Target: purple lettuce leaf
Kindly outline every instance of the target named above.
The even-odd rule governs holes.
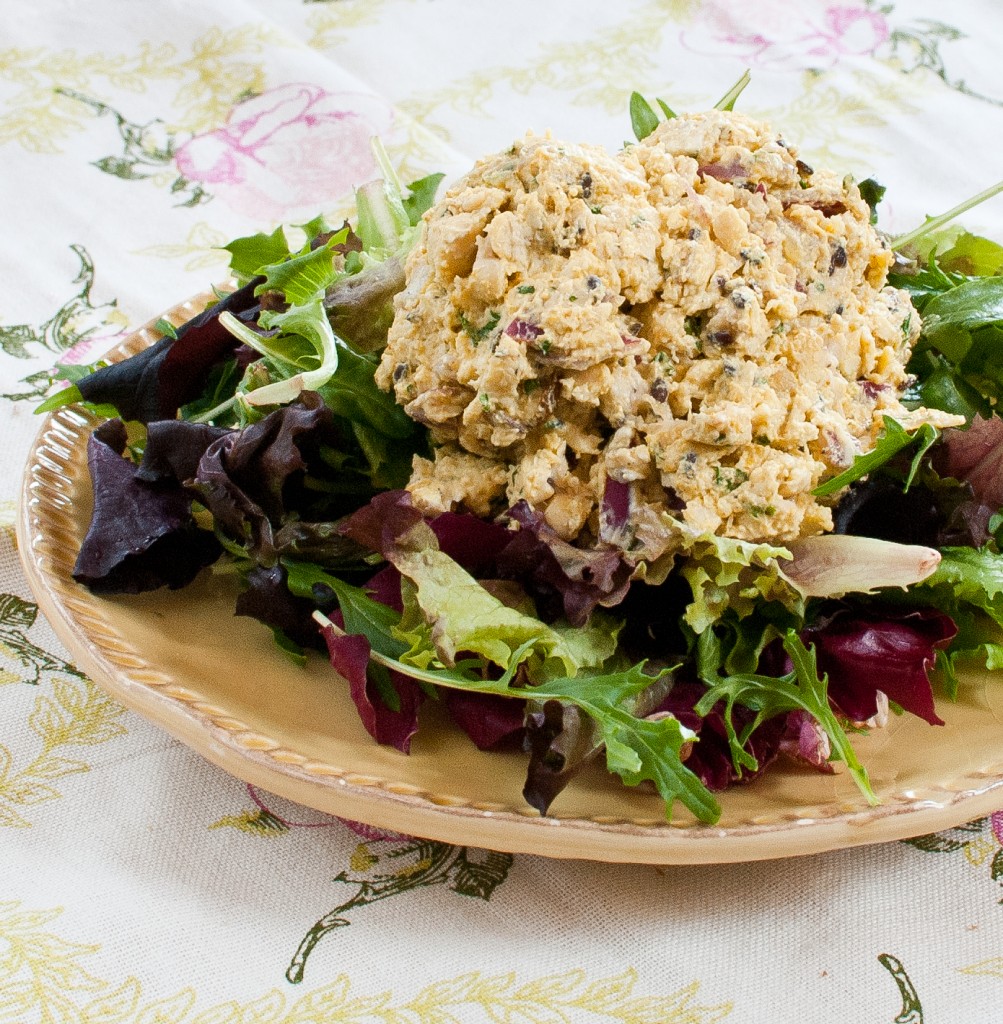
[[[271,628],[280,631],[300,647],[324,651],[327,647],[312,616],[316,608],[329,613],[334,600],[301,598],[291,593],[286,583],[286,571],[280,563],[269,567],[257,565],[246,575],[245,588],[237,597],[235,614],[254,618]]]
[[[526,730],[524,726],[525,701],[489,694],[484,694],[446,688],[443,692],[444,703],[451,718],[468,736],[480,750],[521,749]]]
[[[1003,419],[995,415],[989,418],[975,415],[969,427],[945,430],[940,441],[931,451],[930,459],[934,472],[922,476],[905,492],[897,479],[874,475],[851,487],[834,510],[835,531],[931,547],[959,546],[982,547],[989,538],[989,519],[1003,507]]]
[[[164,420],[148,423],[147,438],[137,475],[138,479],[151,483],[170,481],[183,485],[194,479],[203,455],[214,442],[231,433],[228,429],[182,420]]]
[[[178,328],[176,338],[164,337],[152,346],[127,359],[100,369],[78,381],[77,385],[84,400],[97,404],[111,403],[125,420],[136,420],[144,423],[175,418],[179,407],[199,397],[209,369],[238,347],[238,341],[219,324],[219,314],[224,311],[252,316],[259,306],[253,291],[264,279],[257,278]]]
[[[225,534],[246,545],[250,555],[263,564],[273,564],[279,556],[285,555],[336,566],[358,554],[358,549],[332,525],[337,509],[328,504],[318,511],[318,502],[327,502],[327,495],[316,496],[304,483],[311,466],[319,462],[321,448],[338,444],[339,434],[332,415],[318,395],[307,391],[295,402],[281,408],[243,430],[226,433],[211,444],[201,459],[193,481],[201,499]]]
[[[830,759],[831,745],[828,736],[815,718],[806,711],[796,710],[787,713],[785,729],[780,741],[780,753],[799,762],[812,766],[825,773],[834,773],[835,769]]]
[[[969,499],[969,493],[956,486],[933,489],[921,483],[915,484],[906,492],[897,480],[875,476],[852,486],[834,510],[834,532],[843,534],[935,548],[941,546],[945,530],[955,521],[955,507]]]
[[[405,754],[409,753],[412,739],[418,728],[418,712],[427,695],[413,680],[370,662],[371,647],[366,637],[358,634],[340,635],[327,625],[321,631],[326,642],[332,667],[349,683],[350,694],[364,727],[378,743],[391,746]],[[338,626],[344,624],[336,611],[330,618]]]
[[[406,490],[383,492],[343,522],[341,531],[362,545],[387,557],[399,546],[401,539],[420,523],[426,522],[435,534],[441,549],[475,577],[509,579],[518,582],[535,601],[545,620],[565,616],[572,625],[583,626],[597,604],[613,605],[621,601],[629,589],[632,568],[615,548],[580,549],[561,539],[527,503],[521,501],[505,515],[521,527],[516,530],[466,514],[448,513],[426,520],[413,505]]]
[[[444,704],[453,721],[462,728],[480,750],[501,749],[521,745],[523,733],[524,702],[494,695],[446,689],[442,692]],[[399,612],[403,610],[401,590],[401,574],[394,565],[386,565],[363,586],[371,598]],[[399,696],[407,695],[406,705],[418,707],[423,697],[421,687],[413,680],[396,672],[389,672]],[[449,524],[442,533],[448,547],[450,529],[454,524]],[[467,535],[460,528],[460,545]],[[458,516],[455,519],[466,519],[474,517]]]
[[[475,577],[494,577],[497,554],[513,539],[514,534],[502,526],[467,514],[445,513],[428,520],[412,505],[410,494],[402,489],[380,493],[339,525],[344,535],[387,558],[397,547],[402,538],[418,524],[427,523],[436,537],[440,549]]]
[[[877,692],[881,692],[900,707],[934,725],[943,725],[935,710],[929,671],[934,665],[937,651],[946,648],[958,631],[951,617],[931,609],[897,613],[886,609],[857,611],[843,607],[802,632],[803,643],[816,645],[819,671],[828,675],[828,694],[831,703],[852,721],[867,721],[878,713]]]
[[[88,464],[94,489],[94,507],[91,521],[76,561],[72,576],[96,593],[138,593],[166,586],[174,590],[190,583],[202,568],[216,560],[222,551],[214,535],[198,528],[191,513],[191,498],[177,483],[149,484],[138,478],[138,466],[121,455],[126,446],[126,432],[120,420],[110,420],[97,429],[88,440]]]
[[[537,600],[542,609],[552,612],[555,618],[560,611],[573,626],[583,626],[597,605],[613,606],[619,603],[628,592],[633,567],[626,563],[617,549],[601,547],[589,550],[576,547],[563,540],[527,502],[521,500],[505,514],[522,527],[499,554],[497,564],[499,576],[518,580]]]
[[[788,714],[778,715],[760,724],[746,742],[745,749],[756,759],[758,766],[755,770],[745,770],[739,773],[733,763],[725,721],[723,703],[719,703],[703,718],[693,709],[707,690],[703,683],[687,680],[679,680],[656,710],[671,713],[684,725],[698,735],[685,764],[713,792],[719,792],[738,782],[745,783],[760,775],[778,756],[786,730]],[[732,712],[735,730],[740,733],[755,717],[754,711],[737,704]]]
[[[478,578],[491,578],[495,576],[498,555],[512,541],[514,534],[499,524],[483,520],[469,514],[443,513],[431,520],[429,524],[437,539],[441,550],[451,557],[468,572]]]
[[[523,794],[524,799],[542,815],[546,815],[552,802],[580,770],[603,751],[599,728],[574,705],[554,699],[532,705],[525,715],[525,742],[530,754]]]
[[[528,803],[545,816],[552,802],[582,768],[605,751],[601,728],[595,719],[585,714],[569,701],[552,699],[542,703],[534,700],[526,706],[524,747],[531,753],[523,793]],[[622,705],[623,710],[640,719],[656,714],[674,685],[670,676],[666,675],[652,683]]]
[[[944,432],[942,442],[935,451],[934,466],[941,475],[959,480],[966,488],[968,499],[960,504],[955,513],[955,527],[959,521],[963,529],[941,539],[941,546],[960,545],[982,547],[989,538],[989,520],[993,514],[1003,509],[1003,419],[993,414],[989,419],[976,415],[967,429],[951,429]]]
[[[340,532],[365,547],[385,557],[396,547],[400,538],[425,520],[421,513],[412,505],[410,494],[403,490],[392,490],[375,495],[370,501],[340,523]]]

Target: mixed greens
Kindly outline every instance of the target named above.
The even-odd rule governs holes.
[[[829,772],[841,760],[869,801],[877,800],[848,736],[891,713],[912,713],[937,726],[932,679],[951,699],[963,661],[1003,668],[1003,436],[1003,246],[934,222],[902,239],[892,284],[909,292],[923,319],[923,334],[912,355],[910,401],[965,416],[966,429],[906,431],[890,417],[876,447],[815,493],[842,496],[835,508],[836,533],[783,548],[711,535],[693,536],[689,555],[662,579],[639,579],[613,546],[578,547],[562,539],[523,501],[491,521],[460,512],[424,519],[405,491],[414,454],[429,454],[429,438],[373,380],[420,217],[432,204],[440,174],[403,187],[379,146],[382,179],[358,189],[356,220],[333,228],[323,220],[235,240],[227,246],[238,287],[178,329],[164,322],[160,341],[124,362],[99,366],[54,394],[40,411],[79,401],[106,419],[88,442],[96,510],[73,575],[99,594],[182,587],[215,562],[240,580],[235,613],[260,619],[292,658],[323,651],[346,683],[356,711],[374,738],[407,753],[425,701],[438,700],[481,749],[519,746],[530,758],[524,797],[543,814],[583,764],[601,756],[626,785],[653,784],[670,814],[677,801],[704,823],[718,819],[716,792],[757,775],[782,755]],[[636,93],[630,111],[638,139],[654,129],[659,114]],[[614,490],[604,512],[613,530],[621,513]],[[868,181],[864,196],[876,207],[884,189]],[[729,110],[744,83],[739,82],[718,105]]]

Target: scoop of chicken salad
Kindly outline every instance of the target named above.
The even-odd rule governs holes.
[[[964,421],[941,410],[902,406],[906,364],[921,321],[907,293],[886,284],[894,253],[871,224],[871,211],[851,178],[808,166],[771,126],[732,112],[713,111],[665,120],[650,136],[616,154],[533,135],[480,162],[429,211],[406,267],[406,276],[377,376],[411,416],[429,428],[435,456],[417,459],[407,490],[427,515],[463,508],[480,515],[525,501],[565,540],[612,541],[634,561],[652,561],[685,545],[677,520],[693,529],[751,541],[786,542],[832,529],[832,500],[812,492],[873,448],[888,415],[909,431],[925,423],[944,428]],[[610,483],[629,486],[629,517],[617,530],[603,529],[603,500]]]

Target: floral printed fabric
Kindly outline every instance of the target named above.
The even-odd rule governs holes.
[[[88,363],[143,321],[225,276],[228,238],[346,209],[352,188],[374,174],[368,139],[378,133],[408,180],[439,169],[455,177],[479,154],[504,147],[528,128],[615,146],[628,136],[627,97],[633,88],[687,110],[712,104],[747,66],[754,74],[740,108],[780,124],[806,157],[888,184],[883,223],[899,231],[981,189],[1002,175],[1003,87],[995,73],[1003,26],[994,0],[949,6],[927,0],[763,0],[753,5],[720,0],[564,0],[487,6],[454,0],[297,0],[63,4],[42,0],[7,21],[0,59],[4,283],[0,305],[0,1022],[221,1022],[615,1022],[996,1021],[1003,990],[1003,823],[999,815],[918,840],[791,861],[669,869],[552,862],[411,839],[299,809],[229,778],[108,697],[67,659],[27,590],[13,543],[18,482],[53,362]],[[1003,240],[1003,201],[969,216],[969,227]]]

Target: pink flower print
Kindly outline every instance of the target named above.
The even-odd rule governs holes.
[[[1003,847],[1003,811],[997,811],[992,814],[990,820],[992,833],[998,843]]]
[[[860,7],[850,7],[830,6],[825,13],[826,27],[820,31],[826,45],[819,49],[820,53],[836,56],[846,54],[856,55],[871,54],[886,41],[889,35],[888,24],[883,14]]]
[[[820,13],[802,9],[786,0],[759,0],[754,9],[737,5],[727,0],[708,0],[699,8],[693,28],[683,33],[682,41],[688,48],[697,52],[737,57],[749,65],[777,71],[832,68],[843,56],[873,54],[887,39],[890,32],[884,15],[857,4],[831,4]]]
[[[367,842],[381,842],[385,841],[394,842],[405,841],[408,837],[399,833],[343,818],[338,818],[340,822],[350,830]]]
[[[370,149],[370,138],[388,130],[393,117],[388,105],[376,97],[350,93],[330,93],[315,84],[292,83],[273,88],[234,107],[226,123],[216,130],[195,136],[178,149],[175,158],[178,173],[190,181],[197,181],[239,213],[258,221],[273,222],[310,216],[340,200],[355,186],[375,177],[375,162]]]

